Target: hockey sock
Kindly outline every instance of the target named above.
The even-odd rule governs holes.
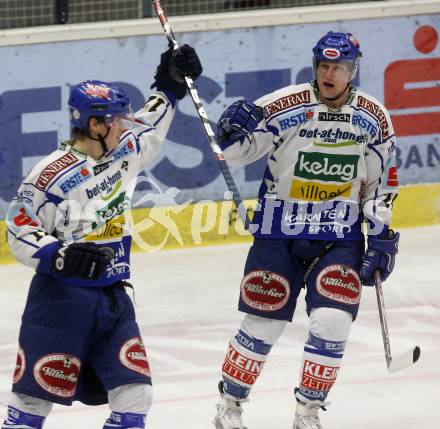
[[[128,413],[112,412],[109,418],[107,419],[103,429],[144,429],[145,427],[146,414]]]
[[[41,429],[45,420],[45,417],[23,412],[23,411],[11,406],[8,406],[8,416],[1,427],[1,429]]]
[[[255,316],[247,315],[244,320],[236,336],[231,339],[222,369],[224,393],[236,399],[246,399],[252,387],[256,381],[261,371],[272,346],[281,334],[286,324],[286,321],[271,320]]]
[[[295,389],[295,395],[300,402],[307,403],[311,401],[317,401],[324,402],[331,388],[336,380],[340,367],[340,363],[342,358],[352,321],[352,316],[347,312],[338,309],[328,308],[317,308],[311,312],[310,319],[309,334],[305,344],[302,364],[302,368],[299,388]]]

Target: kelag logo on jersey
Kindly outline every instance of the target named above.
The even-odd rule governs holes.
[[[87,167],[83,167],[78,169],[72,174],[70,175],[63,181],[58,185],[61,190],[65,193],[70,191],[91,178],[92,176],[91,172],[89,171]]]
[[[294,172],[295,176],[308,179],[316,179],[324,181],[341,182],[345,182],[350,181],[357,177],[357,165],[359,157],[358,155],[344,155],[326,154],[315,152],[309,153],[300,151]]]
[[[97,228],[102,226],[109,221],[122,214],[129,206],[129,201],[125,197],[125,192],[123,192],[118,195],[118,197],[111,201],[103,208],[97,211],[96,210],[97,222],[92,222],[92,229],[94,230]]]

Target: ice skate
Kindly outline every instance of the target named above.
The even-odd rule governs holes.
[[[217,410],[217,413],[214,420],[214,424],[216,429],[248,429],[243,425],[241,416],[242,412],[241,401],[234,399],[231,395],[224,394],[223,389],[223,382],[221,381],[218,385],[221,396],[216,406]]]
[[[311,403],[305,404],[301,402],[297,402],[294,424],[292,429],[324,429],[320,423],[318,412],[324,405],[324,403],[317,401],[312,401]]]

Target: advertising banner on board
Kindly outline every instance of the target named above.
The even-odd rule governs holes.
[[[203,63],[205,73],[196,83],[213,127],[224,109],[238,98],[252,100],[291,83],[302,83],[312,79],[312,49],[318,38],[330,30],[353,32],[360,42],[363,55],[356,83],[361,89],[381,100],[391,113],[398,138],[397,154],[400,184],[440,183],[440,15],[344,21],[338,22],[177,34],[179,41],[195,47]],[[162,35],[59,42],[30,45],[0,47],[2,66],[0,70],[0,219],[4,218],[6,210],[22,179],[37,161],[55,149],[60,142],[71,137],[67,105],[71,86],[85,79],[96,79],[117,83],[128,92],[135,110],[148,98],[155,69],[159,62],[160,55],[167,47],[166,38]],[[227,189],[191,100],[188,96],[184,101],[179,102],[175,119],[162,150],[156,160],[144,173],[150,179],[137,191],[165,192],[170,188],[179,188],[172,196],[177,204],[205,199],[222,200]],[[263,158],[250,166],[231,169],[243,198],[256,197],[265,162]]]

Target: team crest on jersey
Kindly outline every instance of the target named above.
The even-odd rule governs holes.
[[[246,304],[255,309],[263,311],[275,311],[283,307],[287,302],[290,296],[290,285],[288,280],[284,277],[276,273],[267,271],[258,270],[248,273],[243,279],[241,285],[241,297]]]
[[[361,283],[358,274],[350,267],[342,265],[331,265],[322,270],[317,277],[316,284],[317,290],[319,294],[332,300],[346,304],[355,305],[359,303],[361,295]]]
[[[151,377],[150,367],[147,359],[146,350],[141,337],[134,337],[126,342],[121,348],[119,354],[119,358],[122,365],[131,370],[148,377]]]
[[[53,178],[59,174],[59,173],[67,168],[71,165],[78,161],[77,157],[71,153],[67,153],[51,163],[44,168],[36,182],[36,187],[41,190],[44,191]]]
[[[33,372],[35,379],[39,386],[51,394],[65,398],[69,398],[75,395],[77,383],[81,365],[80,359],[71,355],[63,353],[59,353],[55,354],[50,354],[43,357],[36,362]]]
[[[13,384],[14,384],[20,381],[25,371],[26,367],[26,362],[25,355],[23,350],[20,346],[17,355],[16,365],[13,378]]]

